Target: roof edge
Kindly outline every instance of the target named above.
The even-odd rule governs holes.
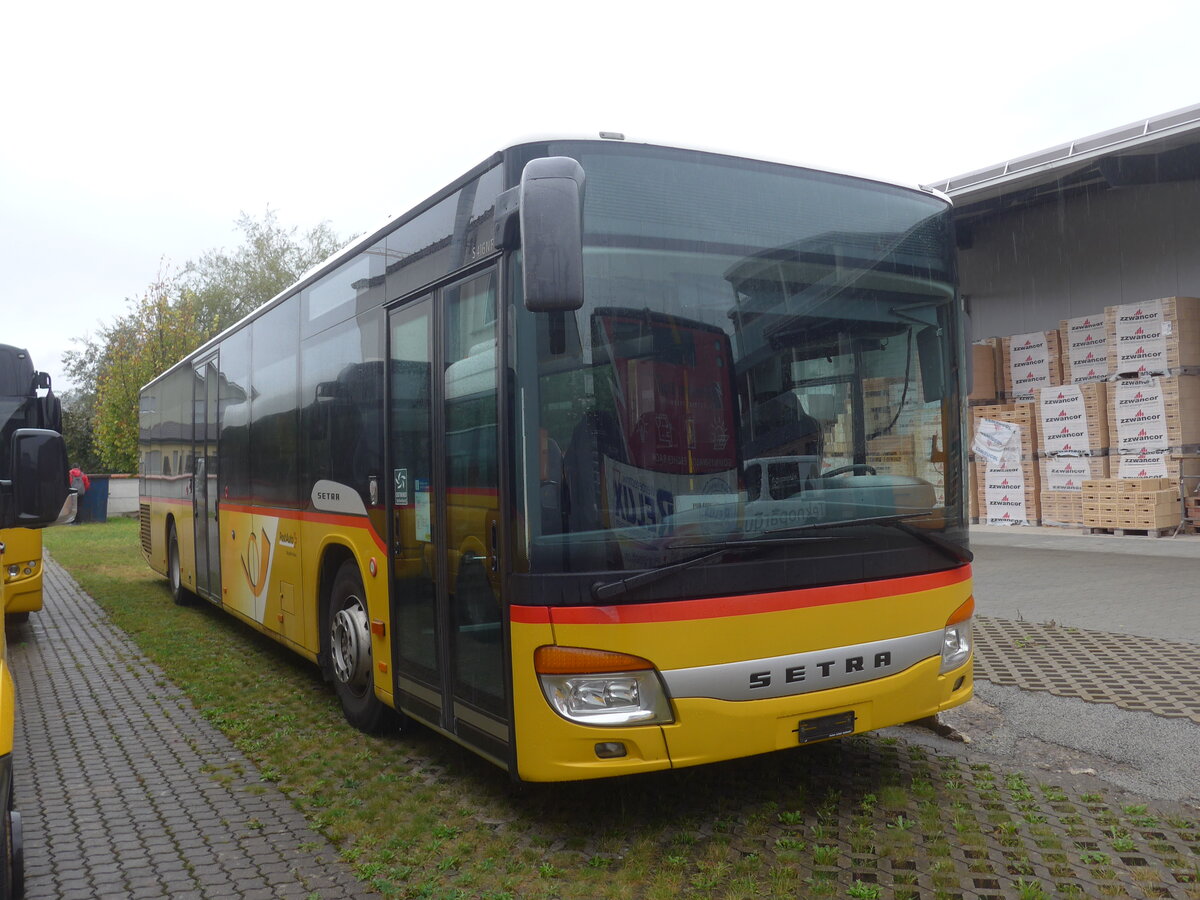
[[[993,186],[1021,175],[1027,175],[1036,170],[1047,170],[1095,157],[1114,150],[1130,148],[1157,138],[1193,131],[1200,132],[1200,104],[1164,113],[1018,157],[1005,162],[925,184],[926,188],[941,191],[952,197],[987,186]]]

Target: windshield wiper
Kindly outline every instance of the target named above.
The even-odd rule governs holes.
[[[878,525],[895,528],[918,539],[959,563],[970,563],[973,559],[973,554],[969,549],[957,545],[938,534],[910,525],[907,520],[922,518],[930,514],[924,513],[897,514],[828,522],[817,522],[765,532],[764,535],[801,532],[813,530],[843,528],[864,525]]]
[[[833,541],[832,537],[793,536],[785,537],[728,541],[717,544],[689,544],[685,546],[698,548],[719,547],[715,551],[675,563],[660,566],[629,577],[608,582],[595,582],[591,588],[591,594],[595,600],[604,600],[621,595],[639,587],[658,582],[676,573],[717,559],[731,552],[803,543]],[[668,549],[677,549],[668,545]]]

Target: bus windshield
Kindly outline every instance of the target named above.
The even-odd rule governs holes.
[[[519,392],[516,454],[525,504],[523,554],[531,572],[627,571],[670,565],[722,546],[800,529],[806,535],[837,532],[837,539],[777,552],[851,556],[904,550],[911,561],[894,563],[895,574],[951,565],[945,555],[912,553],[911,529],[873,527],[865,520],[895,516],[965,547],[959,418],[960,384],[955,349],[960,341],[949,205],[929,194],[860,179],[765,163],[659,148],[563,143],[549,152],[578,158],[586,173],[584,216],[585,307],[576,312],[531,314],[514,305]],[[829,566],[813,568],[813,579],[830,580]],[[786,583],[797,586],[807,581],[792,570]],[[863,577],[862,564],[845,578]],[[729,565],[719,556],[707,566]]]

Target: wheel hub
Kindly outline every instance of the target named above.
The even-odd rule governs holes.
[[[354,601],[337,612],[334,617],[331,631],[332,659],[335,677],[341,682],[356,690],[364,688],[369,682],[371,671],[371,655],[369,621],[366,612],[358,602]]]

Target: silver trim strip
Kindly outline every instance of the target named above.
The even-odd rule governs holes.
[[[464,721],[481,731],[505,743],[509,742],[509,729],[507,725],[462,704],[456,702],[453,707],[455,717]]]
[[[440,710],[443,702],[440,693],[408,678],[401,676],[396,678],[396,684],[402,693],[410,695]]]
[[[754,660],[664,671],[662,675],[673,699],[708,698],[731,701],[742,701],[790,696],[861,683],[897,674],[926,659],[940,655],[944,629],[931,632],[867,643]]]

